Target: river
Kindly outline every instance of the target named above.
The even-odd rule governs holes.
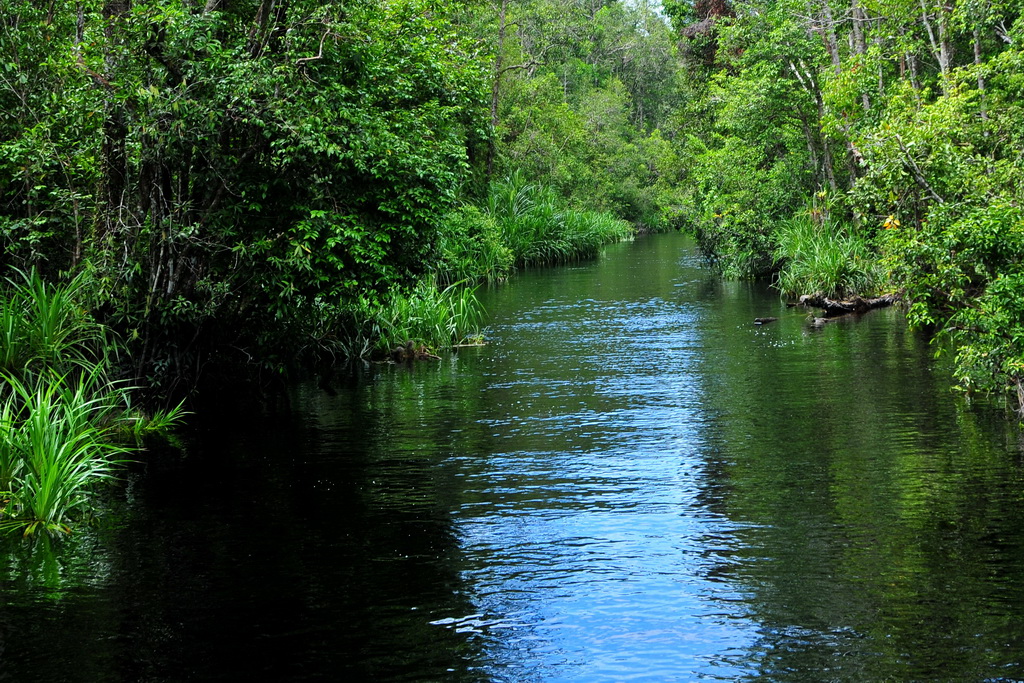
[[[482,295],[489,311],[486,345],[413,365],[380,365],[297,386],[282,404],[259,412],[224,409],[195,416],[178,452],[152,452],[133,468],[95,524],[50,547],[7,539],[0,566],[0,681],[370,680],[374,681],[1009,680],[1024,678],[1024,468],[1020,435],[1001,409],[951,393],[948,367],[893,309],[815,327],[762,283],[723,281],[702,267],[689,241],[667,234],[610,247],[599,261],[526,273]],[[753,325],[762,316],[780,317],[768,326]]]

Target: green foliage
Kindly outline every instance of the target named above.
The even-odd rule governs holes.
[[[907,2],[798,3],[749,1],[730,3],[668,3],[667,10],[681,30],[688,89],[675,118],[677,155],[688,183],[675,215],[695,234],[703,251],[729,274],[753,274],[780,267],[778,286],[791,294],[815,291],[841,297],[889,285],[906,289],[911,321],[957,343],[957,376],[966,388],[1017,387],[1022,400],[1018,225],[1024,179],[1024,122],[1020,7],[1005,3],[918,4]],[[816,215],[805,210],[823,192],[832,206]],[[881,249],[885,272],[882,276],[868,246]]]
[[[678,73],[674,42],[665,19],[648,3],[558,3],[548,0],[509,4],[506,22],[517,29],[500,48],[501,70],[497,76],[496,128],[497,150],[494,177],[507,177],[518,171],[590,210],[608,211],[647,230],[667,228],[660,203],[669,203],[677,191],[667,155],[660,129],[671,113],[677,96]],[[494,25],[484,28],[493,36]]]
[[[828,177],[820,163],[828,143],[816,125],[817,104],[814,91],[796,77],[806,66],[806,61],[820,57],[820,47],[786,15],[784,6],[739,13],[735,18],[721,17],[714,23],[718,50],[715,67],[708,76],[705,67],[690,71],[700,82],[691,84],[690,96],[679,111],[681,134],[678,154],[686,170],[688,189],[679,206],[679,221],[694,234],[704,255],[730,276],[765,275],[774,268],[775,227],[798,212],[813,193],[828,183]]]
[[[1019,75],[1021,52],[1008,48],[985,63],[952,70],[944,84],[944,94],[931,101],[919,101],[909,84],[900,88],[877,126],[866,129],[857,140],[864,150],[868,168],[852,193],[866,214],[887,215],[882,243],[893,282],[906,290],[911,323],[936,331],[937,340],[954,342],[956,375],[961,386],[971,391],[1020,387],[1024,374],[1024,337],[1021,332],[1021,259],[1024,254],[1021,207],[1024,173],[1019,152],[1024,141],[1019,132],[1024,120],[1019,100],[1024,88]]]
[[[987,206],[934,207],[919,228],[892,227],[887,231],[885,244],[894,281],[906,288],[911,303],[908,314],[914,324],[935,328],[940,337],[957,342],[956,375],[964,388],[989,390],[1007,385],[1019,385],[1024,377],[1024,264],[1024,213],[1018,205],[1003,202]]]
[[[77,369],[108,365],[106,354],[116,353],[117,346],[112,340],[107,330],[95,322],[82,304],[82,291],[86,276],[81,273],[67,283],[48,284],[35,269],[27,273],[17,271],[13,279],[8,279],[4,297],[0,302],[0,373],[29,377],[50,370],[65,373]]]
[[[475,294],[475,289],[466,287],[461,283],[456,283],[439,290],[430,280],[424,280],[409,293],[394,296],[372,314],[376,327],[376,350],[386,352],[411,340],[433,348],[445,348],[478,337],[483,317],[483,311]]]
[[[836,225],[832,220],[816,218],[813,213],[807,212],[781,223],[776,230],[777,247],[776,256],[781,266],[776,285],[784,293],[790,295],[816,294],[832,298],[843,298],[855,295],[867,295],[875,292],[883,279],[877,258],[866,241],[854,232],[850,225]]]
[[[691,175],[695,194],[684,212],[686,223],[691,227],[704,254],[716,261],[726,274],[737,276],[762,275],[771,271],[775,263],[772,254],[775,242],[773,234],[775,227],[792,214],[795,201],[802,195],[801,186],[793,181],[800,177],[799,170],[789,166],[794,159],[788,155],[774,159],[766,158],[762,149],[749,145],[739,138],[726,138],[719,141],[719,146],[710,149],[693,140],[693,149],[701,151],[692,155]]]
[[[514,266],[514,254],[503,240],[501,230],[495,216],[482,210],[477,206],[466,204],[455,209],[446,216],[439,227],[438,248],[439,256],[436,267],[436,280],[441,287],[464,281],[477,281],[493,284],[505,280],[510,274]]]
[[[0,297],[0,324],[3,336],[4,364],[0,371],[0,490],[3,502],[0,530],[21,531],[25,536],[41,531],[52,533],[69,531],[70,521],[87,513],[89,496],[98,483],[112,479],[123,456],[136,449],[125,444],[148,433],[171,428],[181,416],[181,407],[148,418],[131,406],[131,386],[112,380],[111,360],[116,357],[117,341],[82,308],[82,276],[77,277],[66,284],[47,284],[34,270],[9,283],[7,290]]]
[[[1014,3],[811,2],[667,2],[664,10],[676,23],[676,36],[655,3],[534,0],[469,4],[440,0],[377,0],[269,3],[136,2],[4,0],[0,10],[0,268],[32,269],[53,280],[62,272],[84,272],[100,304],[92,313],[127,340],[136,374],[169,386],[235,363],[282,370],[294,359],[331,354],[365,356],[385,327],[374,317],[414,290],[423,301],[442,294],[417,290],[426,277],[443,289],[457,282],[501,281],[515,268],[585,257],[628,232],[612,215],[647,230],[684,228],[694,233],[703,252],[729,275],[765,274],[784,264],[779,286],[844,291],[879,285],[863,251],[881,232],[893,279],[914,296],[912,318],[948,329],[978,330],[977,339],[1014,339],[1016,265],[989,254],[986,274],[959,294],[957,272],[974,268],[972,240],[1024,200],[1024,92],[1021,11]],[[0,369],[98,362],[97,348],[47,333],[47,311],[5,307],[0,314]],[[964,331],[961,368],[976,386],[976,367],[995,377],[1013,377],[1013,343],[980,342]],[[831,211],[811,234],[799,212],[822,190],[830,197]],[[955,224],[968,240],[940,259],[930,241]],[[888,215],[923,237],[901,241],[883,229]],[[32,328],[19,328],[18,316],[37,316]]]
[[[127,338],[137,370],[168,383],[193,376],[209,356],[269,359],[299,355],[317,346],[326,320],[341,306],[415,283],[429,268],[438,221],[453,207],[471,171],[470,154],[486,138],[485,66],[469,57],[470,44],[450,25],[451,4],[424,0],[337,2],[292,1],[269,12],[266,3],[87,2],[5,3],[0,38],[0,98],[8,115],[0,123],[0,265],[44,264],[51,275],[84,259],[104,306],[103,318]]]
[[[604,244],[629,238],[633,234],[629,224],[608,213],[570,208],[558,192],[550,186],[526,181],[526,173],[518,172],[507,178],[490,184],[486,207],[465,205],[450,213],[439,229],[439,255],[435,279],[443,287],[460,281],[493,283],[505,280],[516,267],[547,265],[594,257]]]
[[[68,532],[71,517],[85,508],[88,500],[87,494],[98,482],[112,478],[120,456],[128,452],[127,448],[111,441],[109,423],[118,407],[114,394],[98,393],[94,375],[82,375],[77,382],[69,383],[66,377],[40,378],[35,386],[26,386],[14,377],[2,376],[7,394],[2,412],[6,417],[16,412],[21,418],[10,421],[11,431],[3,447],[9,460],[18,460],[20,466],[7,468],[15,473],[7,482],[9,495],[0,529],[21,530],[26,537],[38,531]]]

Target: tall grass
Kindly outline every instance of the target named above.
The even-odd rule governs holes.
[[[511,252],[514,263],[519,266],[549,265],[595,256],[602,245],[631,238],[633,231],[629,224],[606,213],[579,210],[568,207],[553,188],[528,182],[522,174],[517,173],[503,181],[492,183],[487,203],[487,211],[498,226],[501,239]]]
[[[120,457],[131,449],[110,440],[111,422],[119,407],[113,400],[114,394],[98,394],[83,374],[77,382],[68,385],[64,378],[56,377],[29,387],[9,375],[3,379],[12,390],[8,405],[15,403],[22,416],[7,445],[21,462],[17,478],[13,478],[1,528],[19,529],[27,536],[41,530],[52,532],[69,532],[68,520],[87,506],[88,495],[97,483],[112,478]]]
[[[76,293],[82,289],[84,276],[80,274],[66,283],[47,283],[34,271],[26,272],[16,271],[15,278],[8,278],[4,299],[0,304],[0,372],[22,375],[48,368],[94,367],[107,364],[106,354],[116,349],[105,329],[93,321],[86,311],[76,300]]]
[[[873,294],[882,283],[881,270],[867,240],[855,234],[849,227],[830,220],[819,221],[810,215],[799,215],[779,225],[776,232],[777,239],[776,260],[782,266],[775,286],[788,295],[817,294],[833,298],[843,298],[855,295]]]
[[[463,283],[456,283],[442,289],[437,287],[429,280],[424,280],[411,292],[394,296],[384,305],[374,312],[377,336],[377,349],[385,351],[412,340],[433,348],[447,348],[477,336],[483,319],[483,311],[476,294],[476,287],[468,287]]]
[[[50,284],[33,272],[18,274],[0,296],[0,343],[10,344],[0,357],[0,483],[0,529],[31,535],[41,531],[52,533],[68,532],[72,520],[86,514],[90,495],[97,485],[114,477],[123,456],[137,449],[140,437],[148,431],[169,428],[181,417],[181,406],[149,418],[131,407],[131,386],[111,379],[118,343],[101,325],[95,324],[77,298],[83,281],[79,277],[66,284]]]
[[[11,400],[0,400],[0,497],[6,498],[19,480],[24,461],[21,455],[21,450],[16,442],[16,429],[18,425],[16,407]]]

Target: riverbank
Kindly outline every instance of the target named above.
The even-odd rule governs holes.
[[[0,472],[0,529],[28,534],[69,532],[71,523],[88,516],[90,494],[100,483],[114,479],[120,466],[139,449],[143,435],[171,428],[181,415],[183,402],[176,408],[146,416],[132,407],[138,386],[117,379],[130,369],[150,377],[161,356],[146,354],[152,340],[137,335],[127,345],[118,333],[97,320],[91,312],[96,290],[86,267],[66,283],[49,283],[35,270],[9,280],[0,292]],[[569,208],[551,189],[516,177],[493,185],[485,208],[468,205],[452,212],[441,228],[440,252],[433,270],[411,289],[395,289],[380,297],[360,295],[357,300],[317,310],[318,317],[293,330],[296,337],[317,329],[320,334],[290,345],[298,352],[287,361],[261,356],[259,340],[250,339],[250,362],[257,369],[292,373],[329,355],[337,360],[392,359],[396,348],[417,350],[402,358],[437,358],[432,353],[478,339],[484,315],[475,288],[504,281],[517,269],[595,257],[601,245],[631,237],[629,225],[609,215]],[[222,368],[219,375],[238,383],[251,368]],[[202,377],[177,377],[177,391],[187,393]],[[152,396],[171,389],[157,379],[144,389]],[[196,364],[203,366],[210,360],[199,356]]]
[[[950,353],[954,357],[956,388],[967,393],[995,393],[1008,397],[1020,419],[1024,419],[1024,321],[1024,281],[1019,263],[1024,251],[1024,216],[1019,208],[1007,205],[978,209],[962,218],[965,208],[936,209],[933,220],[905,227],[895,216],[888,216],[878,229],[853,224],[810,209],[778,224],[770,237],[775,249],[747,262],[770,262],[773,285],[792,301],[805,297],[811,300],[900,299],[909,323],[932,336],[937,353]],[[711,257],[728,260],[736,256],[726,252]],[[733,269],[733,275],[754,274]]]

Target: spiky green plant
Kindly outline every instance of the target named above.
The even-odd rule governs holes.
[[[829,221],[815,221],[811,215],[800,215],[780,224],[776,232],[777,239],[776,260],[782,266],[775,286],[787,295],[816,294],[836,298],[874,293],[882,281],[877,259],[873,253],[867,240],[858,236],[848,227]]]
[[[0,354],[0,530],[19,530],[26,534],[67,532],[71,520],[85,512],[89,495],[98,483],[112,478],[124,455],[136,449],[124,444],[152,430],[172,427],[182,415],[182,406],[148,418],[131,407],[131,386],[111,380],[113,360],[120,345],[104,328],[93,321],[78,299],[83,283],[81,275],[65,284],[46,283],[33,271],[8,280],[8,290],[0,295],[0,343],[11,343]]]
[[[15,438],[16,420],[15,397],[12,391],[6,396],[0,395],[0,436],[0,453],[0,496],[7,497],[19,478],[23,464],[20,450],[16,447]]]
[[[26,365],[31,354],[26,327],[26,311],[22,301],[12,296],[8,299],[0,298],[0,371],[12,372]]]
[[[411,340],[436,348],[447,348],[479,333],[479,327],[483,317],[483,312],[473,287],[468,287],[463,283],[456,283],[440,290],[426,279],[409,293],[396,295],[376,312],[378,340],[377,349],[387,350]]]
[[[0,342],[5,346],[0,352],[0,371],[22,375],[45,368],[68,369],[73,366],[92,367],[105,363],[104,354],[117,350],[118,345],[112,342],[106,329],[94,321],[77,299],[83,287],[84,275],[80,274],[65,283],[51,283],[44,280],[34,269],[28,272],[16,271],[16,276],[8,279],[6,297],[0,298]]]
[[[16,411],[21,414],[6,446],[21,460],[21,472],[11,482],[6,518],[1,523],[6,530],[21,530],[26,537],[40,531],[67,532],[69,519],[83,509],[94,485],[113,477],[115,468],[130,449],[111,440],[110,435],[112,418],[118,413],[117,391],[104,395],[95,393],[94,380],[86,375],[70,385],[66,377],[56,376],[38,381],[34,386],[24,384],[16,378],[7,375],[2,379],[12,391],[8,404],[17,403]]]

